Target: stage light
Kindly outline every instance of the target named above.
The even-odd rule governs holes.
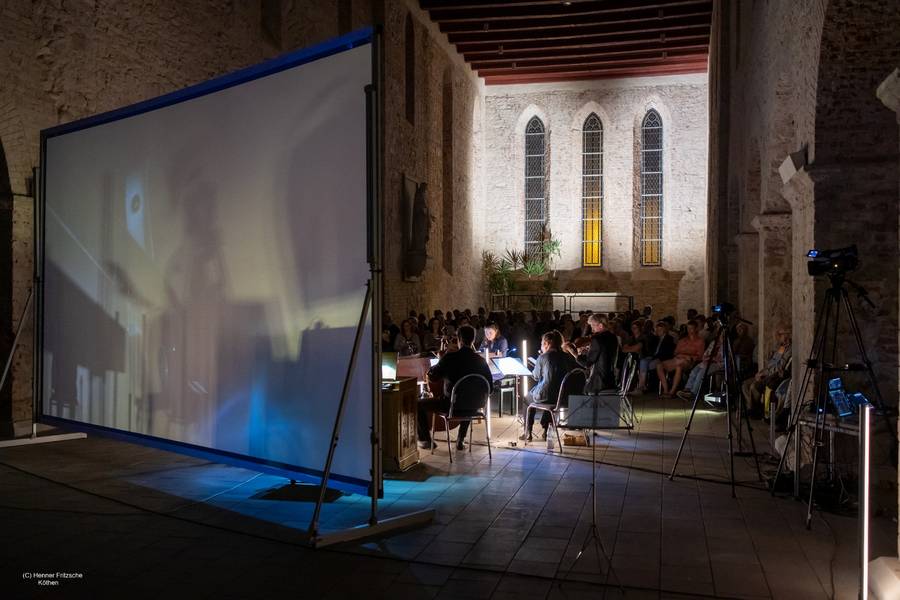
[[[525,368],[528,369],[527,341],[523,339],[521,344],[522,350],[522,361]],[[523,401],[527,395],[528,391],[528,387],[527,377],[522,377],[522,395]]]

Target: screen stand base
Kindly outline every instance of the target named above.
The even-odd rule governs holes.
[[[37,433],[37,427],[35,423],[32,429],[32,434],[30,437],[5,440],[0,440],[0,448],[40,444],[53,442],[64,441],[79,439],[85,439],[88,434],[81,432],[44,435],[39,436]]]
[[[402,530],[410,529],[422,526],[431,522],[436,514],[434,508],[420,511],[413,512],[379,521],[374,524],[368,524],[316,536],[310,539],[310,545],[315,548],[320,548],[351,541],[357,541],[390,533],[396,533]]]

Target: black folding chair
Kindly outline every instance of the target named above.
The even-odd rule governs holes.
[[[490,435],[490,416],[488,406],[491,389],[491,385],[484,376],[476,374],[469,374],[457,381],[452,388],[450,406],[446,412],[436,411],[432,417],[432,440],[434,440],[436,418],[440,417],[443,421],[447,436],[448,451],[451,464],[453,460],[450,439],[450,429],[452,423],[470,422],[470,428],[474,430],[474,422],[484,422],[489,457],[492,461]],[[469,453],[472,449],[472,431],[470,433]],[[434,453],[434,444],[431,452]]]
[[[578,394],[582,394],[587,380],[587,372],[583,369],[573,369],[564,376],[560,385],[559,392],[555,403],[530,403],[526,410],[526,425],[531,412],[540,411],[544,411],[549,413],[555,430],[561,455],[564,451],[559,431],[559,415],[560,409],[568,406],[568,399],[569,395]]]

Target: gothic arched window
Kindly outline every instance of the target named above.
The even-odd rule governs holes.
[[[540,119],[535,116],[528,122],[525,133],[525,250],[529,255],[541,251],[546,220],[546,138],[544,125]]]
[[[583,266],[598,267],[602,266],[602,221],[603,187],[603,157],[602,153],[603,137],[603,125],[596,113],[591,113],[584,122],[582,130],[583,145],[582,150],[582,219],[583,241]]]
[[[640,166],[640,254],[642,266],[661,266],[662,262],[663,168],[663,132],[662,121],[658,113],[651,109],[646,113],[641,126]]]

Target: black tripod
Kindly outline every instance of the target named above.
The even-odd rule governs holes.
[[[722,352],[723,372],[723,380],[721,386],[722,395],[725,404],[730,463],[730,477],[732,493],[732,497],[736,497],[735,486],[734,461],[735,453],[733,446],[732,402],[732,390],[739,390],[739,385],[732,347],[728,332],[727,324],[720,320],[718,332],[715,339],[709,359],[702,367],[701,384],[694,396],[691,412],[669,478],[673,479],[698,406],[702,391],[702,383],[705,379],[709,369],[709,365],[718,352]],[[739,411],[738,428],[745,422],[759,479],[763,481],[749,418],[747,418],[746,408],[737,391]]]
[[[817,380],[814,403],[815,411],[815,421],[813,437],[813,451],[809,495],[807,505],[806,527],[810,528],[811,523],[819,448],[823,447],[828,404],[827,373],[866,371],[875,396],[875,407],[887,419],[883,401],[870,361],[867,355],[856,318],[844,283],[853,287],[861,298],[874,308],[873,304],[862,287],[844,278],[843,272],[829,274],[831,286],[826,292],[814,333],[813,343],[800,388],[794,400],[786,442],[770,489],[773,496],[784,465],[786,456],[802,414],[803,408],[811,403],[804,401],[809,384],[815,374]],[[837,366],[837,339],[842,307],[845,311],[863,363]],[[896,434],[891,426],[887,428],[892,434],[896,444]],[[800,465],[793,465],[796,470]]]
[[[590,500],[592,507],[590,527],[576,556],[566,572],[566,580],[571,573],[579,559],[584,555],[588,547],[593,544],[597,553],[598,563],[602,569],[601,556],[606,559],[609,568],[609,572],[615,579],[620,588],[622,587],[612,565],[611,557],[606,553],[601,540],[597,523],[596,473],[597,469],[596,456],[596,443],[595,428],[600,426],[598,412],[600,401],[600,396],[591,396],[592,416],[590,424],[592,453],[591,454],[591,466],[592,472]]]

